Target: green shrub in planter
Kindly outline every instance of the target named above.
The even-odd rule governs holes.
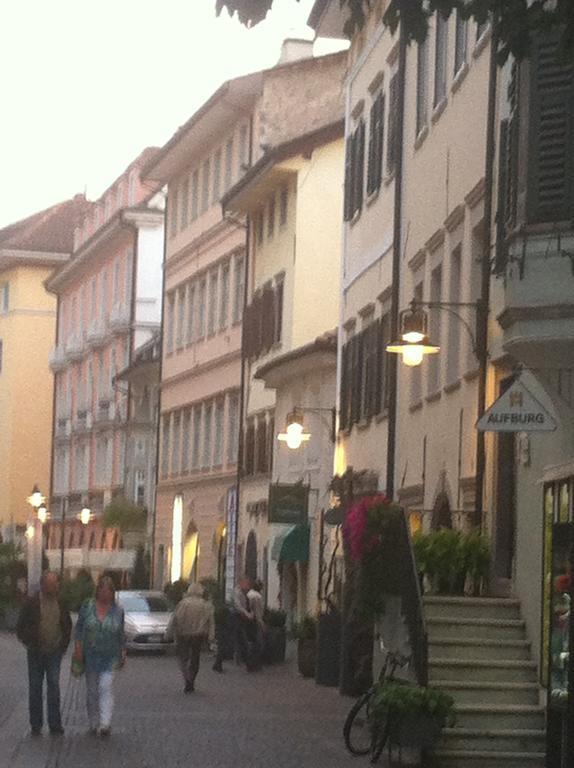
[[[293,628],[293,636],[298,640],[297,654],[298,668],[299,673],[304,677],[314,677],[315,673],[316,658],[317,628],[317,622],[315,618],[310,616],[305,616],[301,622],[295,624]]]
[[[429,687],[420,687],[413,685],[395,682],[388,682],[377,687],[370,712],[371,726],[374,730],[388,725],[390,742],[404,746],[431,748],[439,737],[442,729],[455,723],[453,698],[440,689]]]
[[[413,546],[418,569],[428,580],[432,591],[441,594],[464,594],[466,585],[470,585],[473,594],[479,594],[483,581],[487,578],[490,559],[490,543],[488,538],[477,530],[466,534],[451,529],[443,528],[428,534],[417,533],[413,538]]]

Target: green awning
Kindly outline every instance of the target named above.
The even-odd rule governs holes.
[[[309,556],[309,547],[310,529],[308,524],[300,524],[288,528],[274,539],[271,552],[271,559],[278,562],[308,562]]]

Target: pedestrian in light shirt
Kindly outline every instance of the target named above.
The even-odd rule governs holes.
[[[199,670],[201,647],[207,641],[213,644],[215,637],[215,630],[214,609],[212,604],[204,599],[204,589],[201,584],[195,583],[189,586],[185,596],[180,602],[172,615],[167,631],[167,637],[176,641],[176,650],[185,685],[183,693],[192,693],[195,689],[195,681]]]
[[[41,734],[43,723],[43,681],[46,676],[47,694],[48,723],[51,735],[63,735],[60,706],[60,675],[61,659],[67,648],[70,640],[72,625],[69,612],[59,599],[59,577],[55,573],[47,571],[42,575],[40,593],[28,600],[22,608],[17,625],[17,636],[27,649],[29,688],[29,715],[32,736],[37,736]]]
[[[74,656],[77,661],[82,661],[85,667],[88,717],[90,732],[107,738],[110,734],[114,702],[113,691],[114,672],[124,665],[126,656],[124,629],[124,612],[115,602],[115,584],[109,576],[101,576],[96,587],[95,598],[87,600],[81,608],[76,626]]]

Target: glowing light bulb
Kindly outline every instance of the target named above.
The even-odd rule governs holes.
[[[402,358],[404,364],[410,367],[415,367],[421,364],[424,356],[424,349],[422,345],[414,344],[411,346],[405,346],[402,351]]]
[[[46,506],[43,504],[41,504],[38,509],[37,514],[38,519],[43,525],[46,521],[48,516],[48,512]]]
[[[83,507],[80,513],[80,519],[82,523],[82,524],[86,525],[89,523],[91,516],[91,511],[88,507]]]
[[[419,331],[410,331],[402,335],[402,339],[407,342],[414,344],[418,344],[425,338],[425,334]]]

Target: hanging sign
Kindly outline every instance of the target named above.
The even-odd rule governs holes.
[[[276,523],[294,525],[307,523],[308,514],[308,506],[309,486],[298,484],[272,484],[269,486],[268,523]]]
[[[534,396],[518,378],[493,404],[478,421],[476,426],[479,431],[508,432],[537,432],[554,431],[556,427],[556,422],[553,416]]]

